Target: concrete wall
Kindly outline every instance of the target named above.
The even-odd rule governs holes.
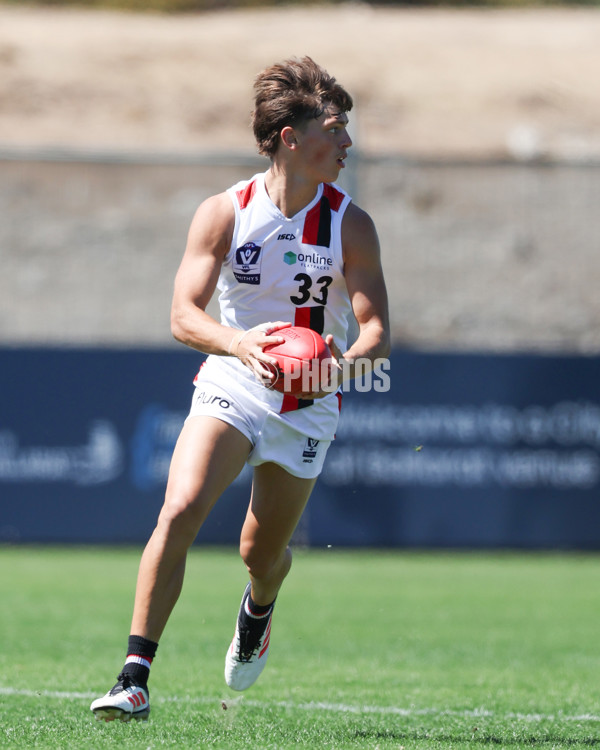
[[[373,216],[379,231],[389,290],[395,343],[425,349],[492,350],[534,350],[582,353],[600,352],[600,257],[597,240],[600,235],[600,168],[596,166],[547,165],[495,163],[449,164],[392,159],[356,159],[342,176],[359,204]],[[153,156],[145,162],[83,157],[5,158],[0,158],[0,345],[34,344],[171,346],[169,311],[173,279],[184,248],[188,226],[200,200],[265,167],[262,159],[230,157],[220,166],[218,157],[170,162]]]

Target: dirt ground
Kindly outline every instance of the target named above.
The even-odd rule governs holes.
[[[0,5],[0,340],[11,344],[48,342],[172,345],[168,322],[172,283],[193,210],[208,195],[241,178],[237,167],[194,168],[190,155],[233,150],[250,156],[256,150],[249,125],[253,75],[271,62],[308,53],[334,73],[356,98],[350,126],[357,150],[368,157],[344,172],[351,194],[373,217],[378,228],[391,303],[392,330],[396,343],[424,348],[600,353],[599,168],[578,164],[600,156],[600,12],[593,10],[538,9],[521,11],[381,9],[354,3],[327,7],[293,8],[166,16]],[[142,152],[136,166],[106,158],[106,151]],[[67,152],[63,160],[35,158],[54,154],[58,148]],[[79,151],[98,152],[98,160],[76,157]],[[167,155],[152,163],[147,154]]]
[[[326,7],[289,7],[170,16],[0,5],[0,148],[46,146],[174,151],[217,149],[253,150],[254,145],[248,126],[253,75],[269,62],[308,53],[334,74],[355,96],[354,139],[364,151],[381,154],[391,152],[443,157],[491,155],[527,158],[546,155],[577,160],[600,154],[600,12],[592,9],[476,10],[374,8],[357,2]]]

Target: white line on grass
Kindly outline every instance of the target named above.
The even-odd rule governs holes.
[[[593,714],[568,715],[560,712],[552,714],[509,712],[502,715],[483,708],[458,710],[448,709],[384,706],[361,706],[323,702],[295,703],[291,701],[279,701],[268,703],[248,699],[241,697],[220,700],[210,697],[173,696],[153,698],[153,702],[160,703],[177,702],[195,704],[221,704],[226,708],[242,704],[250,707],[265,708],[271,706],[276,708],[312,712],[323,711],[346,714],[368,714],[395,715],[404,717],[419,716],[451,716],[467,718],[490,718],[511,719],[533,723],[547,721],[590,722],[600,722],[600,716]],[[98,693],[88,692],[34,690],[0,686],[0,695],[62,699],[94,699]]]

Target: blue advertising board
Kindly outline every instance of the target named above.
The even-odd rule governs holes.
[[[330,453],[320,487],[326,491],[326,502],[312,504],[311,542],[318,544],[335,542],[323,531],[338,528],[335,543],[358,545],[542,548],[600,548],[600,358],[418,354],[395,352],[391,364],[391,389],[388,394],[364,393],[342,412],[338,443]]]
[[[394,351],[383,380],[377,384],[366,378],[344,393],[339,431],[301,524],[302,542],[315,546],[345,546],[599,549],[600,541],[600,358],[428,353]],[[0,543],[144,543],[153,529],[163,498],[171,452],[188,408],[201,355],[186,348],[159,350],[0,348]],[[236,545],[249,496],[251,473],[247,468],[221,498],[198,537],[199,542]]]

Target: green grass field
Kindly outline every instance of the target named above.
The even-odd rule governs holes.
[[[458,554],[388,552],[300,551],[277,604],[269,663],[259,682],[245,694],[234,694],[223,684],[223,664],[246,575],[234,550],[194,549],[190,556],[184,592],[162,639],[151,678],[152,713],[149,722],[96,722],[88,708],[90,701],[111,687],[124,657],[139,550],[100,548],[0,548],[1,588],[0,645],[0,748],[245,748],[585,748],[600,745],[600,608],[598,601],[600,558],[592,555]]]

